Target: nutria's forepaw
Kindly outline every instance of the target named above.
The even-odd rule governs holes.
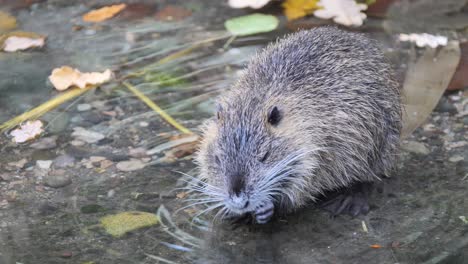
[[[274,206],[273,202],[269,201],[265,201],[255,210],[254,215],[257,223],[262,224],[264,224],[268,222],[272,217],[274,213]]]
[[[337,196],[326,201],[321,204],[322,208],[330,212],[334,216],[342,214],[347,214],[355,217],[359,215],[366,215],[369,211],[370,208],[368,200],[369,195],[371,191],[372,185],[371,183],[355,183],[355,184],[341,193],[340,192]]]

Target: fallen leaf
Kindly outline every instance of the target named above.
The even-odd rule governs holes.
[[[282,5],[284,9],[284,12],[288,20],[292,20],[300,18],[313,13],[313,11],[317,10],[318,8],[318,0],[286,0]]]
[[[428,33],[415,34],[417,33],[414,33],[410,34],[399,34],[399,40],[402,41],[406,41],[415,43],[417,47],[428,47],[435,48],[439,46],[446,46],[448,42],[448,38],[444,36],[427,34]]]
[[[254,9],[258,9],[264,6],[269,2],[272,0],[229,0],[228,5],[232,8],[245,8],[249,7]]]
[[[369,247],[376,249],[382,248],[382,246],[378,244],[374,244]]]
[[[334,22],[340,24],[347,26],[361,26],[366,18],[366,14],[360,12],[367,9],[367,4],[359,4],[352,0],[319,0],[318,5],[321,9],[314,11],[314,16],[324,19],[333,19]]]
[[[32,48],[39,47],[39,48],[44,46],[45,42],[45,38],[33,39],[29,38],[12,36],[8,38],[4,41],[3,50],[7,52],[13,52],[21,50],[26,50]]]
[[[193,13],[189,10],[182,7],[174,6],[175,5],[170,5],[165,7],[161,10],[155,15],[156,19],[160,20],[171,21],[178,21],[183,19],[189,16]]]
[[[82,19],[86,22],[101,22],[113,17],[114,16],[123,10],[126,6],[126,4],[116,4],[118,5],[114,5],[108,6],[93,10],[83,15]]]
[[[468,41],[464,41],[466,42],[460,43],[461,57],[455,73],[450,83],[447,88],[447,90],[453,91],[454,90],[461,90],[465,87],[468,87],[468,75],[466,74],[468,71]]]
[[[97,72],[87,73],[82,73],[78,70],[72,68],[68,66],[62,66],[62,67],[54,69],[49,77],[49,79],[53,85],[57,90],[62,91],[67,89],[72,86],[76,86],[82,89],[86,88],[87,85],[98,85],[109,81],[112,77],[112,72],[108,69],[101,73]]]
[[[422,55],[416,59],[412,59],[409,63],[408,68],[403,85],[403,119],[402,138],[408,137],[413,131],[423,123],[432,112],[446,89],[455,71],[460,58],[460,49],[458,43],[454,42],[450,42],[439,50],[433,49],[425,49]]]
[[[257,13],[255,14],[247,15],[233,18],[225,21],[225,27],[232,35],[239,36],[244,36],[261,33],[273,31],[277,28],[279,24],[279,20],[274,16]]]
[[[128,161],[122,161],[117,163],[116,166],[120,171],[125,171],[125,172],[138,170],[142,169],[147,165],[140,160],[136,159],[132,159]]]
[[[128,3],[125,9],[120,12],[116,18],[124,20],[128,20],[139,19],[152,15],[155,11],[156,9],[156,5],[154,4],[138,3]]]
[[[16,31],[11,32],[0,35],[0,50],[11,51],[30,48],[37,47],[42,47],[45,43],[45,36],[32,32]],[[25,48],[21,47],[26,46]]]
[[[7,13],[0,11],[0,33],[9,31],[14,29],[17,27],[16,18]]]
[[[18,129],[13,130],[9,135],[13,136],[13,141],[17,143],[23,143],[29,140],[31,140],[35,138],[44,132],[43,125],[43,123],[39,120],[35,120],[37,121],[28,121],[20,126]]]
[[[145,227],[153,226],[159,222],[159,218],[154,214],[145,212],[134,211],[124,212],[113,215],[109,215],[99,219],[106,232],[115,237],[119,237],[131,231]]]

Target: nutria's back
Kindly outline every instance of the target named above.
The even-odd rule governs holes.
[[[401,126],[400,90],[393,78],[392,70],[374,41],[370,40],[362,35],[343,31],[330,27],[324,27],[293,34],[269,46],[252,60],[236,84],[220,98],[216,117],[207,121],[204,127],[204,140],[197,156],[201,177],[207,179],[210,188],[205,188],[206,193],[232,213],[254,212],[258,216],[262,208],[275,208],[281,211],[289,211],[302,205],[328,190],[344,187],[362,181],[370,182],[387,173],[393,167]]]

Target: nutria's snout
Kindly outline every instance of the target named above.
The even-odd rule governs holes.
[[[248,208],[249,208],[250,203],[249,199],[247,195],[243,193],[239,193],[237,194],[231,194],[225,201],[226,207],[233,212],[241,214],[246,213]]]

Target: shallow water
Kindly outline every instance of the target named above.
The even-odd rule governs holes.
[[[468,263],[468,225],[462,217],[468,218],[467,148],[453,143],[466,142],[468,121],[455,107],[467,100],[466,92],[444,96],[447,105],[439,105],[423,127],[416,130],[408,141],[425,145],[423,150],[410,144],[401,154],[397,170],[391,178],[383,181],[372,196],[372,211],[366,216],[355,218],[341,216],[333,219],[325,212],[311,206],[262,226],[218,224],[211,226],[212,214],[193,219],[204,208],[176,211],[188,203],[177,195],[187,179],[177,171],[192,174],[194,166],[190,156],[168,161],[161,152],[151,156],[136,154],[130,149],[138,148],[151,149],[168,141],[163,133],[174,133],[173,129],[126,90],[111,83],[47,114],[41,119],[47,122],[47,138],[56,136],[55,144],[39,149],[28,144],[16,145],[4,134],[0,139],[0,263],[164,263],[161,259],[179,263]],[[222,26],[226,18],[244,14],[246,10],[230,10],[224,5],[207,1],[179,2],[174,4],[192,10],[192,15],[182,21],[160,22],[152,17],[165,3],[158,1],[155,7],[145,6],[150,12],[114,18],[97,26],[83,23],[79,16],[92,8],[110,3],[106,1],[87,1],[85,5],[56,0],[39,2],[31,5],[31,1],[1,1],[0,9],[8,11],[18,19],[19,29],[48,35],[47,46],[39,50],[7,54],[0,52],[0,123],[52,98],[56,94],[46,79],[52,69],[64,65],[70,65],[84,71],[101,71],[110,67],[120,76],[134,72],[171,53],[209,38],[220,38],[171,63],[157,66],[149,74],[131,81],[193,132],[212,111],[211,99],[233,81],[237,72],[256,50],[288,31],[283,23],[280,29],[272,33],[235,40],[226,51],[221,48],[228,41]],[[162,212],[163,207],[168,213],[163,223],[133,231],[118,238],[108,235],[99,224],[102,217],[124,211]],[[391,22],[379,27],[362,29],[381,42],[403,81],[409,58],[420,53],[413,47],[399,43],[387,28]],[[103,133],[106,138],[96,143],[77,144],[71,134],[76,126]],[[150,159],[151,165],[129,172],[118,169],[117,163],[133,159]],[[182,81],[156,85],[153,81],[162,82],[161,72],[169,76],[191,75]],[[51,168],[42,170],[37,164],[38,160],[53,160]],[[51,179],[66,179],[65,183],[51,187]],[[80,104],[90,105],[91,109],[79,112]],[[106,168],[97,157],[102,157],[110,163]],[[371,25],[382,24],[380,19],[373,19]],[[23,167],[13,163],[25,158]]]

